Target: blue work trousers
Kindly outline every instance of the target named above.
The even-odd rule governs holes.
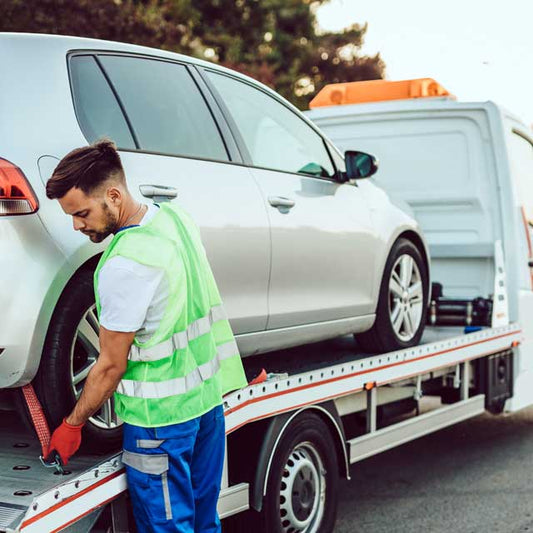
[[[134,516],[139,533],[220,533],[221,527],[216,508],[219,494],[224,461],[225,433],[224,416],[222,406],[218,406],[200,417],[183,423],[155,428],[144,428],[124,423],[124,446],[123,461],[126,466],[127,480],[132,503]]]

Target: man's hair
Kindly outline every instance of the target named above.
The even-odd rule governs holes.
[[[106,181],[110,179],[114,179],[125,184],[125,176],[119,154],[114,143],[110,140],[103,138],[88,146],[74,149],[61,160],[46,185],[46,194],[49,199],[62,198],[71,188],[78,188],[88,195]]]

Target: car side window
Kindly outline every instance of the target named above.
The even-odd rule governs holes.
[[[320,177],[332,177],[335,171],[322,137],[295,113],[265,92],[246,83],[212,71],[206,71],[210,80],[228,108],[248,150],[254,166]]]
[[[111,89],[94,57],[88,56],[75,56],[70,59],[70,71],[75,109],[82,131],[87,139],[91,143],[103,136],[113,139],[119,148],[128,149],[135,149],[135,143],[119,105]]]
[[[100,55],[98,58],[117,93],[124,107],[141,150],[176,155],[225,161],[229,160],[224,142],[209,108],[194,80],[184,65],[167,61],[126,56]]]

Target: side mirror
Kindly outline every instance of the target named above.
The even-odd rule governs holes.
[[[345,152],[346,176],[348,180],[367,178],[375,174],[378,169],[378,160],[373,155],[362,152],[349,150]]]

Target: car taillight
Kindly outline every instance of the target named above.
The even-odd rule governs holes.
[[[38,210],[38,201],[29,183],[21,170],[15,165],[4,159],[0,158],[0,216],[22,215],[34,213]]]

